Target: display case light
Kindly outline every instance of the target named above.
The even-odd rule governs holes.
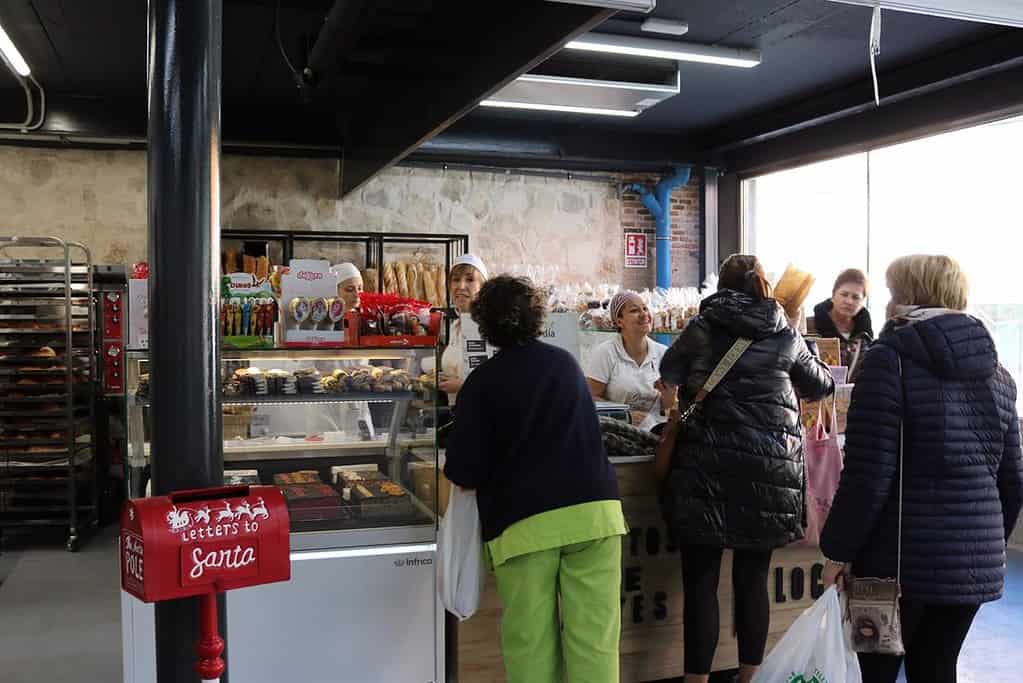
[[[871,7],[879,7],[883,9],[929,15],[959,20],[995,24],[1023,28],[1023,3],[1018,0],[975,0],[968,2],[960,0],[830,0],[837,3],[859,5]]]

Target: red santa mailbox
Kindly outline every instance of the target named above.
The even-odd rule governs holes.
[[[177,492],[169,495],[127,501],[122,511],[120,544],[122,588],[146,603],[200,596],[201,635],[197,650],[199,657],[197,669],[204,680],[217,680],[225,668],[221,655],[224,645],[217,632],[215,596],[218,592],[290,579],[290,521],[285,501],[278,488],[270,486],[234,486]]]

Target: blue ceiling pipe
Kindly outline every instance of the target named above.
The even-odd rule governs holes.
[[[656,287],[661,288],[671,288],[671,194],[677,188],[688,184],[691,172],[691,166],[676,167],[672,175],[663,177],[656,185],[652,191],[644,185],[636,183],[628,185],[625,189],[639,194],[643,203],[655,219],[656,231]]]

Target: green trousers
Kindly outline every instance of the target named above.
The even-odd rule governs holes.
[[[560,683],[565,680],[575,683],[619,683],[619,647],[621,624],[620,590],[622,536],[610,536],[591,541],[513,557],[494,569],[503,609],[501,632],[502,649],[507,683]]]

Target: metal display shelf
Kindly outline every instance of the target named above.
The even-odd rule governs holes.
[[[272,259],[279,258],[282,265],[287,265],[304,246],[327,244],[354,244],[362,247],[364,255],[364,266],[377,268],[378,281],[376,287],[377,291],[383,291],[384,279],[384,270],[381,266],[385,261],[385,252],[388,246],[398,246],[443,249],[443,263],[445,275],[449,273],[453,259],[469,250],[468,236],[464,234],[418,233],[339,232],[331,231],[271,231],[224,229],[221,233],[222,245],[226,243],[242,245],[248,243],[265,245],[265,253]]]
[[[96,346],[91,255],[84,245],[55,238],[21,237],[0,237],[0,528],[54,526],[68,528],[67,548],[77,549],[83,530],[96,525],[100,484],[92,429],[95,355]],[[34,258],[15,258],[15,254],[31,253]]]

